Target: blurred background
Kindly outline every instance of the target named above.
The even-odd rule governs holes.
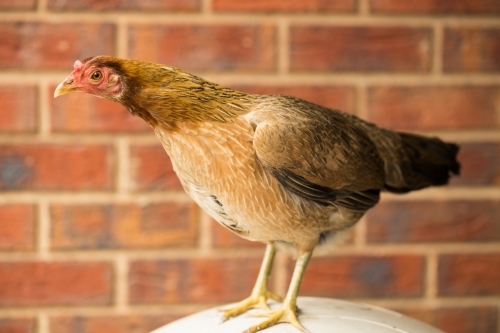
[[[249,92],[289,94],[351,113],[388,128],[434,135],[461,144],[462,177],[454,179],[451,186],[426,190],[402,196],[388,195],[348,235],[343,245],[328,255],[311,260],[300,295],[343,298],[378,305],[405,313],[452,333],[499,333],[500,267],[500,1],[494,0],[119,0],[0,0],[0,333],[143,333],[198,310],[242,299],[250,294],[263,253],[263,246],[234,237],[199,210],[183,192],[168,159],[150,129],[141,119],[133,117],[120,105],[78,93],[53,99],[54,87],[72,71],[74,61],[101,53],[169,64],[227,86]],[[284,295],[294,263],[285,255],[278,255],[273,272],[272,289]]]

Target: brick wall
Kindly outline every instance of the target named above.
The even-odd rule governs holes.
[[[427,190],[403,196],[388,195],[354,229],[344,244],[331,254],[312,260],[300,294],[347,298],[391,308],[423,320],[452,333],[499,333],[500,289],[500,2],[496,0],[330,0],[287,1],[283,0],[154,0],[148,1],[34,0],[0,1],[0,333],[103,333],[143,333],[189,313],[248,296],[263,254],[263,246],[241,240],[219,227],[197,208],[183,192],[164,153],[146,123],[129,115],[120,105],[77,93],[53,100],[53,88],[70,73],[74,60],[102,53],[172,64],[220,83],[251,92],[291,94],[346,111],[388,127],[431,134],[460,143],[463,174],[448,187]],[[275,291],[285,293],[293,262],[281,254],[277,259],[272,281]]]

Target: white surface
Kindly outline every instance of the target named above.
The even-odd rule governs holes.
[[[299,320],[310,333],[444,333],[444,332],[421,322],[392,311],[369,305],[349,302],[341,300],[324,298],[299,297],[297,303],[300,309]],[[153,331],[153,333],[240,333],[249,327],[266,319],[251,315],[264,311],[260,309],[254,309],[246,313],[222,323],[221,314],[216,307],[178,320]],[[262,331],[266,333],[301,333],[296,328],[289,324],[279,324]],[[275,309],[280,305],[276,303],[272,303],[270,308]]]

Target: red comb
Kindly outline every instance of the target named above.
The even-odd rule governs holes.
[[[84,66],[84,65],[81,61],[77,60],[76,60],[74,64],[74,70],[78,71],[81,70]]]

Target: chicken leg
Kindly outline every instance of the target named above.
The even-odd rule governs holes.
[[[258,324],[247,329],[242,333],[253,333],[264,329],[279,323],[289,323],[291,324],[304,333],[308,333],[308,331],[302,326],[298,320],[296,312],[297,312],[296,301],[301,283],[308,263],[312,255],[312,251],[308,251],[299,254],[287,294],[283,303],[279,309],[265,314],[264,315],[269,317],[268,319]]]
[[[250,296],[242,301],[233,306],[226,308],[220,310],[223,311],[223,319],[224,321],[232,317],[238,316],[252,308],[258,307],[266,309],[269,309],[266,301],[270,298],[279,302],[282,301],[281,297],[270,291],[268,289],[267,285],[273,262],[276,251],[275,245],[271,242],[266,247],[263,261],[254,287]]]

